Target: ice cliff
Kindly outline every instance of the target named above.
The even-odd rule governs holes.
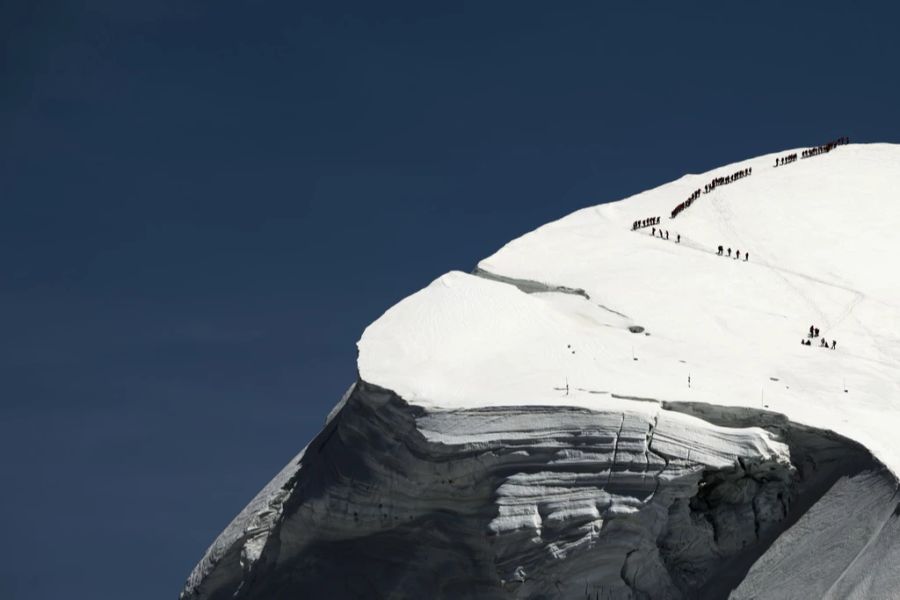
[[[584,209],[519,238],[479,264],[472,274],[449,273],[393,307],[365,331],[359,343],[359,378],[332,411],[322,432],[261,491],[216,540],[189,577],[181,598],[195,600],[289,598],[891,598],[900,590],[897,479],[900,457],[895,425],[900,419],[900,274],[885,264],[900,248],[894,232],[900,224],[900,146],[846,145],[827,153],[775,168],[773,154],[678,180],[621,201]],[[752,175],[703,195],[674,220],[665,215],[709,179],[752,167]],[[812,323],[838,345],[834,350],[799,344]],[[669,239],[631,228],[635,220],[657,215]],[[719,245],[751,253],[748,262],[716,254]]]

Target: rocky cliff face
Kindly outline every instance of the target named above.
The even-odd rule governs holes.
[[[619,399],[617,410],[592,410],[559,406],[501,407],[426,412],[408,404],[389,391],[359,381],[323,431],[288,469],[280,485],[268,489],[261,507],[190,576],[183,599],[266,598],[667,598],[726,597],[755,564],[778,563],[785,572],[774,590],[769,576],[751,574],[735,597],[774,597],[796,587],[782,564],[787,554],[805,570],[818,563],[831,566],[814,578],[820,588],[835,584],[863,546],[878,538],[878,525],[894,525],[894,480],[862,447],[840,437],[793,424],[778,416],[724,408],[667,407],[655,401]],[[831,557],[823,547],[819,525],[854,507],[826,491],[836,482],[881,509],[855,518],[865,521],[857,543]],[[841,578],[843,587],[857,585],[863,572]],[[794,556],[785,546],[800,546],[807,555]]]

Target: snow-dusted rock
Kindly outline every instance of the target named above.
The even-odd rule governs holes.
[[[896,428],[900,404],[900,274],[885,263],[900,247],[894,233],[900,222],[900,146],[854,145],[773,169],[774,154],[681,179],[622,201],[585,209],[517,239],[480,264],[473,274],[449,273],[393,307],[367,329],[359,343],[359,379],[330,415],[322,433],[267,486],[219,537],[188,579],[183,598],[646,598],[717,597],[754,598],[890,597],[898,578],[878,558],[899,556],[896,481],[900,460]],[[666,218],[673,207],[713,177],[752,166],[753,175],[701,196],[675,220]],[[631,230],[632,221],[658,214],[669,241]],[[799,345],[811,323],[839,344],[835,350]],[[715,255],[718,244],[750,252],[749,262]]]

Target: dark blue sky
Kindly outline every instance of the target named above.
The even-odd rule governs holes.
[[[172,599],[208,544],[264,483],[318,431],[326,414],[355,376],[356,342],[364,327],[391,305],[450,269],[468,270],[505,242],[563,214],[749,156],[849,135],[856,141],[900,141],[897,14],[885,3],[651,2],[533,3],[379,3],[92,1],[2,0],[0,4],[0,461],[4,542],[0,548],[0,599]]]

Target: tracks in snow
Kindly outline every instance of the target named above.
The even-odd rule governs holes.
[[[754,266],[760,266],[771,270],[783,283],[806,303],[827,329],[834,329],[843,323],[866,297],[864,293],[851,287],[812,276],[802,272],[776,265],[763,251],[754,248],[754,255],[763,259],[751,261]],[[808,282],[849,293],[853,296],[843,307],[836,317],[830,318],[822,310],[817,302],[795,282],[791,281],[791,277],[800,278]],[[721,199],[715,198],[709,203],[718,215],[718,220],[723,229],[727,230],[729,236],[745,247],[750,247],[731,223],[731,213]],[[680,245],[690,248],[697,251],[716,255],[713,250],[682,234]]]

